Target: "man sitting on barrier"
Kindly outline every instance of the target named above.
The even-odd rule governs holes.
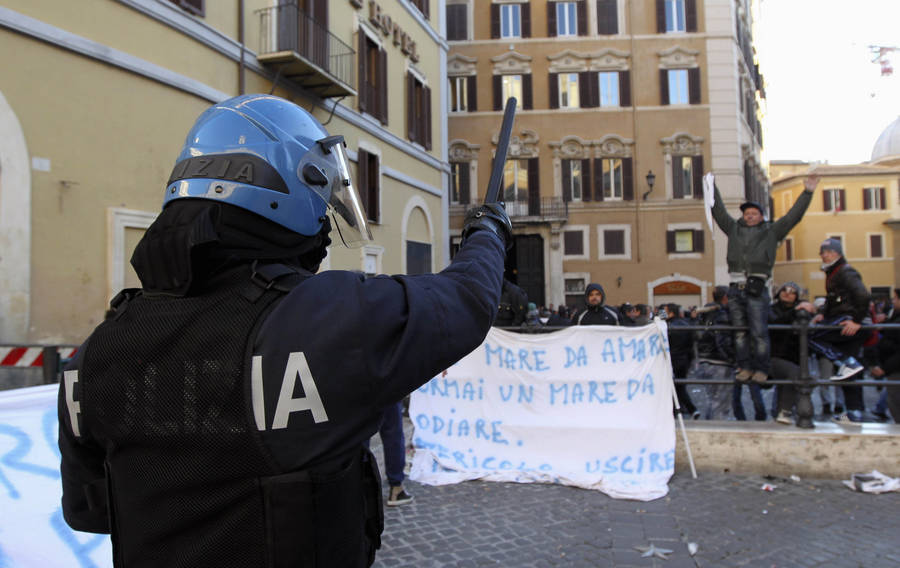
[[[821,312],[814,317],[811,322],[841,326],[841,330],[820,330],[811,332],[809,342],[810,348],[839,366],[836,374],[830,377],[836,381],[844,381],[857,377],[865,370],[857,359],[869,331],[859,329],[868,312],[869,294],[858,272],[848,264],[843,255],[842,244],[838,239],[828,238],[820,245],[820,256],[823,262],[821,269],[826,273],[826,300]],[[862,423],[863,403],[861,387],[843,384],[843,390],[847,412],[832,419],[840,423]]]
[[[776,291],[775,300],[771,305],[769,312],[769,324],[792,324],[796,321],[805,326],[817,309],[809,302],[800,300],[800,286],[794,282],[786,282]],[[770,330],[772,348],[771,371],[772,378],[797,380],[800,376],[799,337],[795,331],[783,330]],[[796,401],[796,385],[779,385],[776,390],[776,396],[778,403],[777,423],[791,424],[793,411]]]

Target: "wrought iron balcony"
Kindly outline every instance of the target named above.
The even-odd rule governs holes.
[[[512,222],[521,224],[534,223],[544,223],[554,221],[564,221],[568,219],[568,203],[557,197],[543,197],[539,199],[533,199],[528,202],[509,202],[504,205]],[[471,204],[467,210],[480,206],[480,204]]]
[[[355,51],[348,45],[344,43],[306,13],[294,1],[258,10],[260,26],[260,43],[257,58],[262,64],[275,66],[282,77],[291,80],[324,97],[356,96],[353,67]]]

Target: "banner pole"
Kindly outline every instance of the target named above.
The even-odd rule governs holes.
[[[692,479],[697,479],[697,473],[690,446],[687,436],[682,413],[680,412],[681,408],[677,396],[674,380],[674,370],[672,376],[672,394],[674,405],[678,419],[683,440],[692,474]],[[667,350],[667,360],[671,367],[671,356]],[[660,327],[658,325],[658,330],[662,331]]]

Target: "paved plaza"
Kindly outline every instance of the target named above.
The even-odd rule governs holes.
[[[671,481],[668,496],[649,502],[615,500],[599,492],[554,485],[472,482],[443,486],[428,486],[406,482],[416,500],[405,506],[386,509],[386,529],[375,567],[541,567],[656,566],[673,567],[734,566],[771,567],[879,567],[900,566],[900,492],[877,495],[853,492],[836,480],[800,480],[703,473],[695,481],[688,472],[678,472]],[[661,557],[641,555],[650,546],[671,551]],[[766,483],[776,486],[771,492],[760,489]],[[690,555],[689,542],[697,545],[695,555]]]

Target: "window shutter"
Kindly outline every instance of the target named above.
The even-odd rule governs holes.
[[[572,201],[571,174],[571,162],[567,159],[563,159],[561,162],[561,169],[563,196],[564,203]]]
[[[838,193],[839,197],[840,211],[846,211],[845,195],[845,191],[844,189],[840,189]]]
[[[666,33],[666,19],[665,4],[665,0],[656,0],[656,9],[657,29],[657,33]]]
[[[459,201],[463,204],[468,204],[470,201],[470,162],[464,162],[458,164]]]
[[[430,19],[430,0],[421,0],[420,4],[422,9],[423,14],[426,19]]]
[[[531,37],[531,24],[530,3],[526,3],[520,4],[522,38],[527,38]]]
[[[425,127],[424,130],[424,145],[426,150],[432,150],[432,117],[431,94],[431,89],[428,87],[423,87],[424,96],[423,97],[424,110],[423,114]]]
[[[616,0],[597,0],[598,33],[601,35],[612,35],[618,33],[618,24]]]
[[[592,83],[596,86],[597,79],[594,73],[590,72],[578,72],[580,108],[589,108],[595,106],[593,102],[591,85]]]
[[[623,200],[628,201],[634,201],[633,169],[633,158],[623,158],[622,161],[623,185]]]
[[[703,199],[703,188],[702,184],[703,170],[703,158],[701,154],[700,156],[694,156],[691,158],[692,162],[692,178],[693,183],[692,185],[693,197],[696,199]]]
[[[704,232],[701,228],[701,230],[694,230],[693,235],[693,248],[694,252],[704,252],[705,247],[704,236]]]
[[[548,28],[547,32],[549,37],[557,37],[557,19],[556,14],[557,6],[557,2],[553,1],[549,1],[547,4],[547,16]]]
[[[700,104],[701,100],[700,79],[700,68],[692,68],[688,70],[688,79],[689,101],[690,104]]]
[[[358,32],[359,39],[358,58],[358,91],[357,100],[359,111],[364,113],[368,108],[368,103],[366,95],[367,91],[367,71],[366,67],[367,55],[366,35],[361,28]]]
[[[872,206],[870,197],[870,193],[867,188],[863,188],[863,209],[868,210],[872,209]]]
[[[540,216],[540,198],[539,175],[539,158],[530,158],[527,160],[528,166],[528,209],[529,215]]]
[[[674,253],[676,249],[675,231],[666,231],[666,247],[667,253]]]
[[[379,204],[379,188],[378,184],[380,163],[377,156],[370,156],[369,177],[368,181],[369,191],[369,210],[370,212],[369,219],[374,222],[378,222],[380,217]]]
[[[504,105],[504,101],[502,99],[502,75],[493,75],[493,110],[502,110]]]
[[[357,182],[359,186],[359,194],[362,208],[364,212],[368,213],[368,186],[368,159],[369,153],[359,148],[357,152],[358,177]]]
[[[602,158],[595,158],[593,161],[593,186],[592,199],[596,201],[603,201],[604,197],[602,179]]]
[[[589,201],[591,194],[591,172],[590,167],[591,163],[590,159],[581,159],[582,177],[582,201]]]
[[[660,105],[668,105],[669,103],[668,75],[668,71],[664,69],[659,70],[660,90]]]
[[[882,240],[880,235],[870,235],[870,257],[875,258],[880,258],[883,256],[882,247]]]
[[[559,94],[558,73],[550,73],[548,76],[549,98],[549,108],[554,109],[559,108]],[[579,82],[579,90],[581,86]]]
[[[619,102],[620,106],[627,107],[632,105],[631,99],[630,70],[624,70],[619,72],[619,92],[620,98]]]
[[[380,117],[382,124],[388,124],[387,85],[387,55],[385,50],[381,49],[379,52],[379,85],[377,85],[377,91],[379,94],[379,101]]]
[[[412,74],[407,73],[406,78],[406,110],[407,132],[407,136],[410,141],[417,141],[416,117],[417,105],[415,89],[415,80]]]
[[[587,0],[578,0],[576,5],[577,23],[576,22],[577,30],[577,34],[580,36],[584,36],[588,35],[587,3]]]
[[[880,203],[880,209],[886,209],[886,191],[884,187],[880,187],[879,189]]]
[[[696,0],[686,0],[685,5],[686,27],[686,32],[696,32],[698,28],[697,5]]]
[[[825,190],[822,194],[823,198],[823,211],[828,211],[832,210],[832,201],[831,197],[833,192],[829,190]]]
[[[467,4],[452,4],[447,6],[448,22],[448,40],[463,40],[467,39]]]
[[[467,87],[467,111],[472,112],[477,111],[477,75],[472,75],[467,77],[466,81]]]
[[[500,4],[491,4],[490,8],[491,30],[491,38],[496,39],[500,38]]]
[[[672,168],[673,190],[673,198],[680,199],[684,197],[684,190],[682,184],[682,175],[681,156],[672,156]]]
[[[532,78],[531,74],[522,75],[523,91],[523,110],[530,110],[533,108],[532,87]]]

